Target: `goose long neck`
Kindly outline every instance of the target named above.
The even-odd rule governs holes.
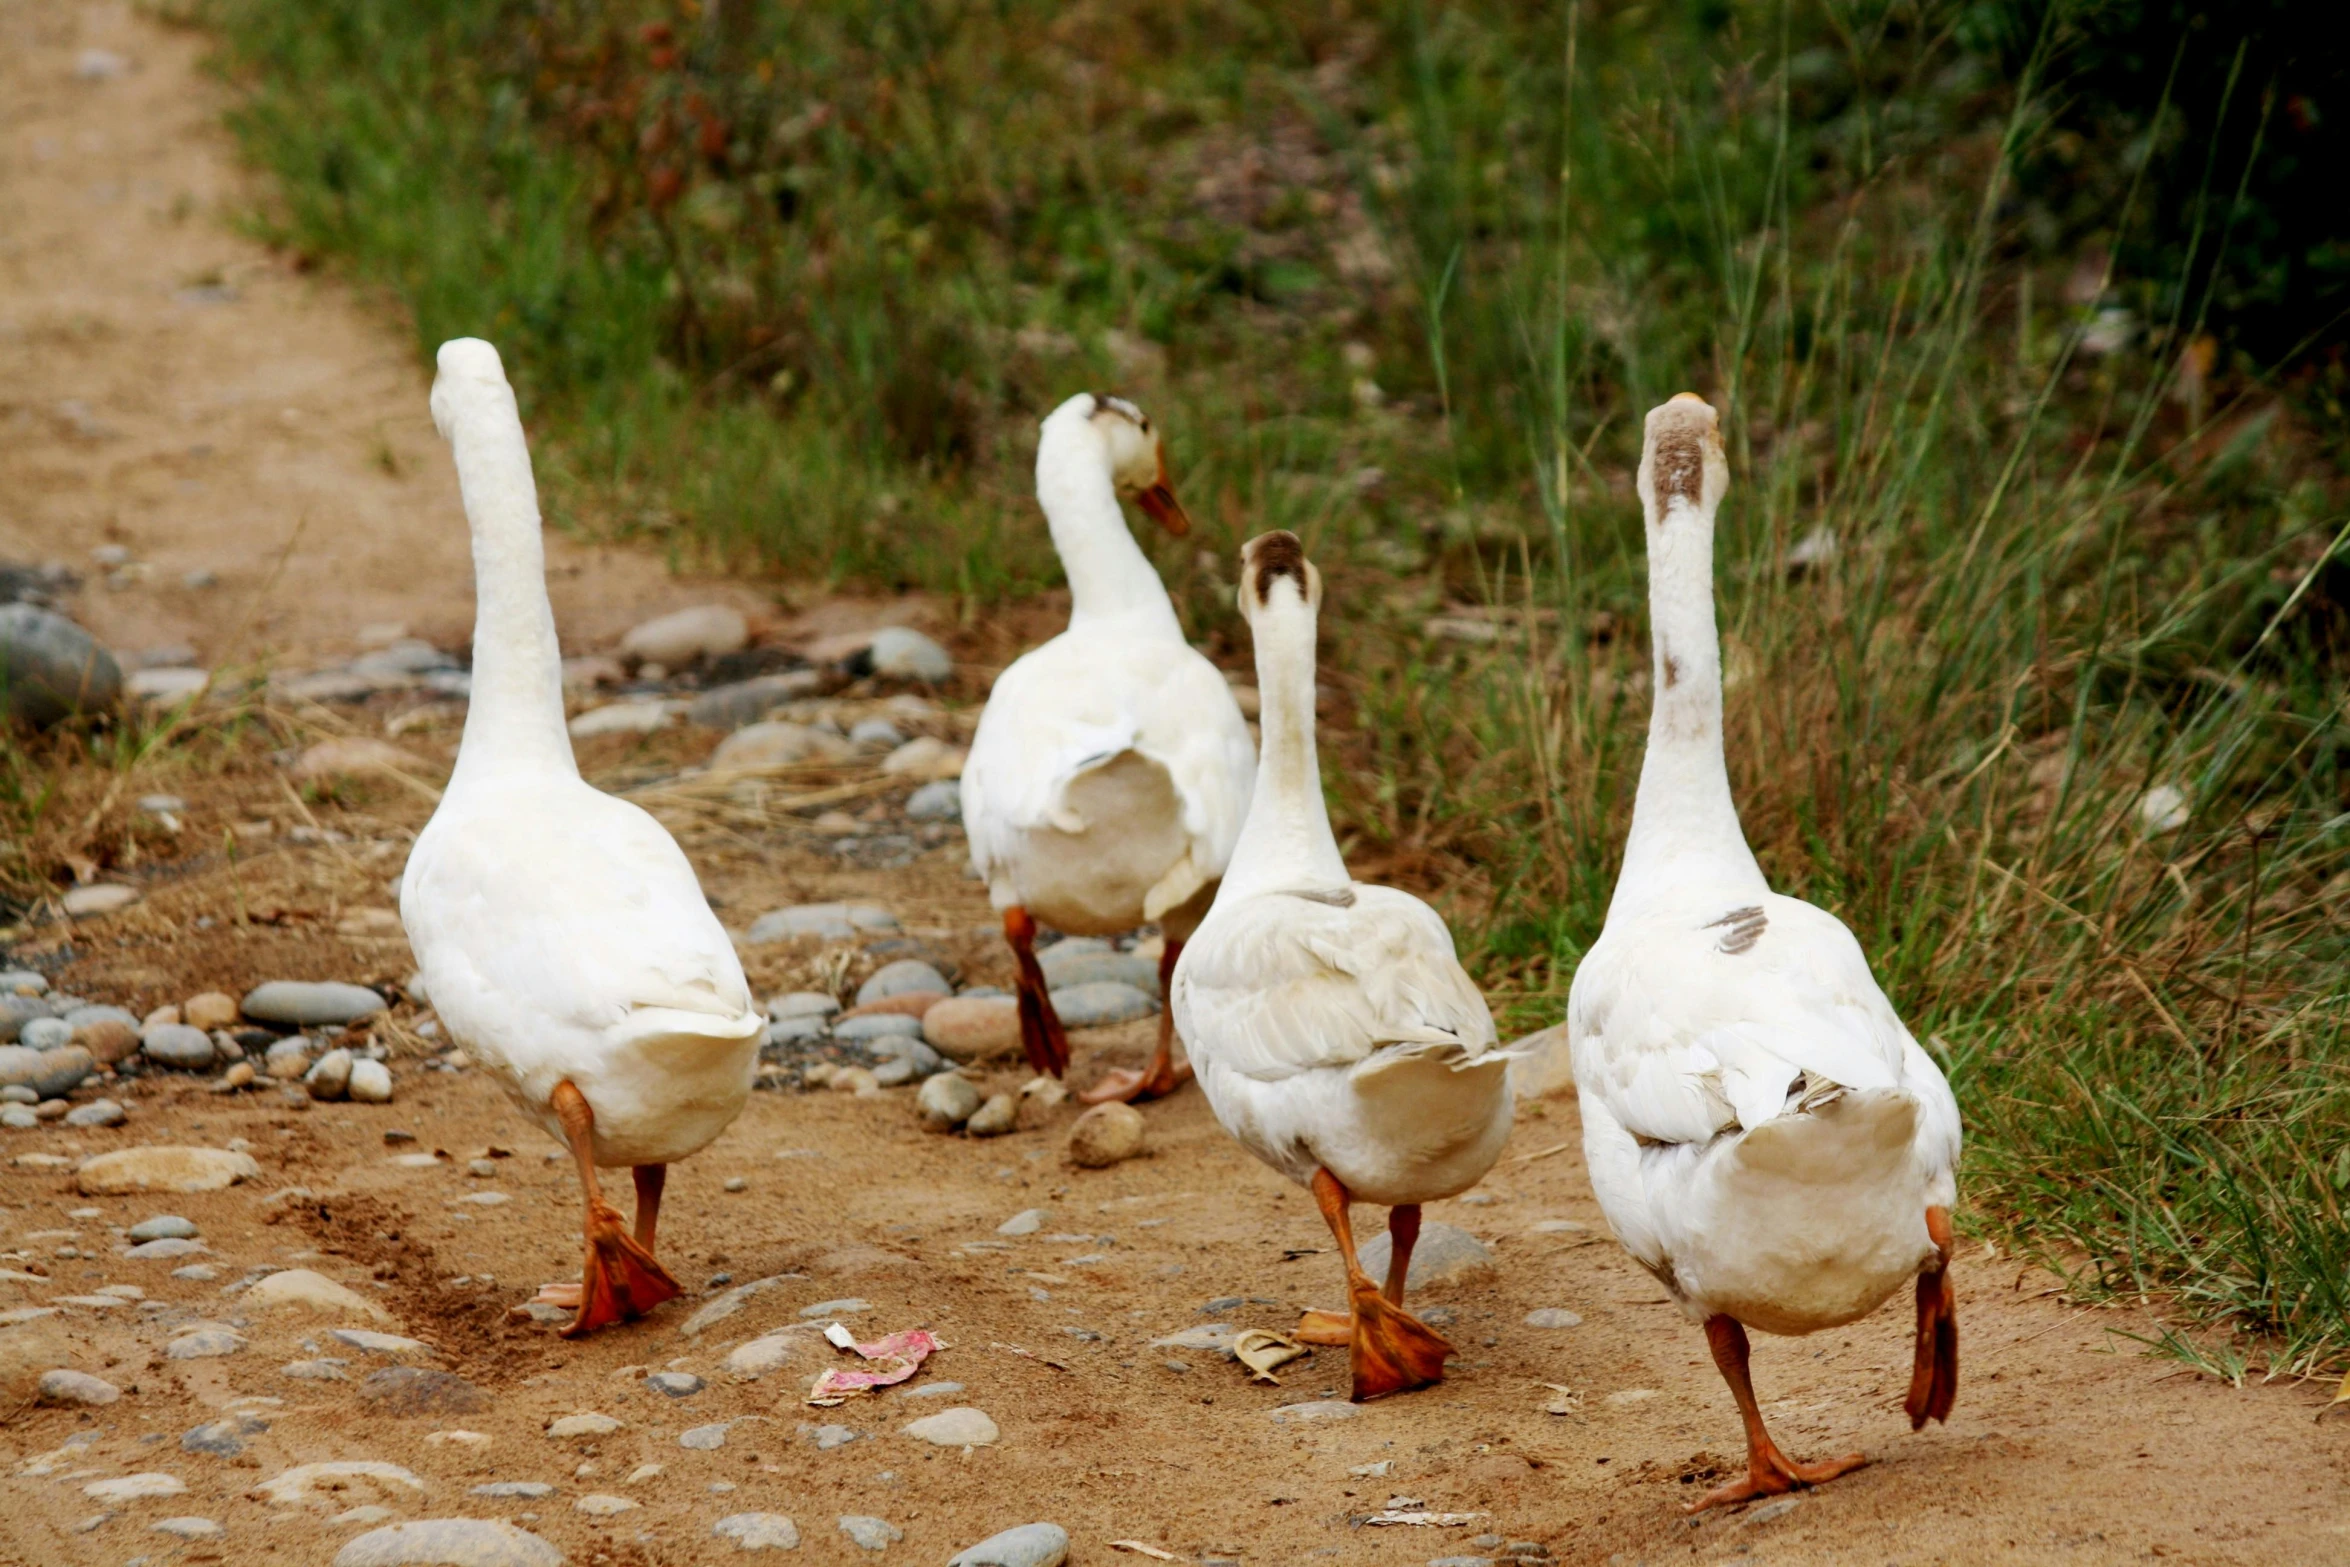
[[[1332,832],[1323,795],[1316,741],[1316,613],[1287,588],[1276,588],[1276,601],[1254,616],[1255,656],[1261,700],[1259,764],[1249,810],[1224,880],[1235,896],[1277,891],[1329,890],[1349,885],[1350,877]]]
[[[1652,519],[1649,534],[1653,704],[1648,739],[1617,897],[1669,890],[1688,876],[1710,889],[1767,891],[1767,884],[1744,838],[1729,783],[1724,756],[1722,666],[1713,588],[1713,518],[1712,509],[1678,496],[1666,500],[1661,520]]]
[[[527,448],[511,391],[503,386],[469,387],[449,431],[472,537],[477,603],[469,710],[453,782],[491,767],[504,771],[522,768],[578,777],[565,721],[559,644],[546,588],[541,522]]]
[[[1037,460],[1037,495],[1072,593],[1071,627],[1114,621],[1128,632],[1181,637],[1180,626],[1159,576],[1130,531],[1118,501],[1105,445],[1084,417],[1057,416],[1044,424]]]

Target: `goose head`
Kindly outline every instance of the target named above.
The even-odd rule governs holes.
[[[1643,454],[1636,483],[1651,529],[1664,527],[1676,500],[1710,518],[1727,489],[1728,470],[1715,409],[1695,393],[1681,392],[1646,416]]]
[[[1309,615],[1317,615],[1322,599],[1322,582],[1318,571],[1306,557],[1301,542],[1293,532],[1278,530],[1254,537],[1243,546],[1241,578],[1238,594],[1240,610],[1253,627],[1265,616],[1288,604],[1302,605]]]
[[[1093,405],[1087,422],[1101,440],[1116,492],[1131,500],[1171,535],[1186,536],[1191,525],[1171,486],[1163,442],[1147,416],[1131,401],[1109,394],[1089,394]]]

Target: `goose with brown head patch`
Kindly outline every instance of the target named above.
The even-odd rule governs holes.
[[[1919,1311],[1908,1411],[1915,1426],[1948,1416],[1956,1387],[1956,1324],[1948,1264],[1961,1130],[1957,1106],[1941,1071],[1904,1028],[1852,934],[1833,914],[1771,891],[1743,835],[1727,776],[1723,744],[1721,665],[1713,598],[1713,529],[1728,475],[1714,408],[1686,393],[1650,413],[1638,488],[1646,512],[1655,672],[1650,730],[1624,862],[1602,932],[1573,977],[1567,1017],[1592,1188],[1618,1239],[1703,1329],[1747,1429],[1748,1473],[1699,1499],[1701,1508],[1828,1481],[1863,1462],[1858,1455],[1805,1464],[1785,1456],[1765,1428],[1751,1383],[1747,1329],[1799,1335],[1856,1321],[1914,1277]]]
[[[980,721],[960,785],[973,866],[988,884],[1015,958],[1023,1046],[1035,1070],[1058,1076],[1069,1065],[1069,1047],[1035,948],[1040,925],[1076,935],[1111,935],[1156,920],[1162,930],[1161,993],[1188,936],[1211,900],[1238,834],[1254,774],[1253,742],[1228,682],[1185,639],[1161,581],[1120,514],[1122,496],[1177,536],[1190,526],[1171,486],[1162,438],[1142,410],[1121,398],[1088,392],[1069,399],[1043,422],[1037,460],[1037,493],[1071,589],[1071,617],[1067,630],[1015,661],[997,680]],[[1145,1068],[1107,1073],[1082,1099],[1142,1099],[1171,1092],[1189,1072],[1175,1063],[1172,1015],[1163,1007],[1158,1042]]]
[[[1455,1195],[1478,1182],[1497,1158],[1512,1124],[1508,1061],[1482,996],[1459,964],[1444,920],[1409,893],[1352,880],[1336,845],[1323,801],[1315,742],[1315,640],[1322,581],[1294,535],[1278,531],[1252,540],[1243,552],[1239,602],[1253,633],[1262,704],[1262,751],[1254,795],[1221,889],[1175,971],[1170,1002],[1219,1122],[1252,1153],[1313,1192],[1344,1259],[1350,1310],[1309,1313],[1300,1337],[1350,1347],[1354,1396],[1364,1400],[1440,1381],[1450,1345],[1402,1306],[1421,1204]],[[1348,1210],[1358,1200],[1390,1207],[1393,1247],[1387,1279],[1371,1281],[1356,1256]]]

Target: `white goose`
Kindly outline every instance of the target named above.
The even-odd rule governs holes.
[[[1018,659],[995,682],[961,778],[962,812],[974,867],[987,882],[1019,967],[1018,1002],[1024,1048],[1036,1071],[1058,1075],[1068,1067],[1068,1045],[1033,948],[1039,922],[1070,934],[1111,934],[1156,920],[1162,928],[1161,990],[1216,890],[1249,799],[1255,756],[1246,723],[1222,674],[1186,642],[1165,589],[1119,512],[1122,493],[1178,537],[1190,526],[1168,483],[1162,444],[1140,409],[1122,399],[1080,393],[1042,422],[1036,489],[1072,593],[1068,630]],[[1188,1074],[1174,1067],[1172,1013],[1163,1006],[1155,1053],[1145,1070],[1108,1073],[1084,1100],[1127,1099],[1167,1094]]]
[[[473,538],[477,600],[471,704],[451,781],[406,863],[401,914],[435,1009],[454,1037],[487,1064],[521,1106],[573,1150],[586,1203],[583,1280],[547,1285],[538,1300],[579,1309],[566,1337],[642,1313],[679,1290],[652,1254],[666,1166],[709,1144],[746,1104],[762,1025],[734,950],[676,842],[647,814],[580,779],[565,726],[557,636],[545,586],[540,521],[525,436],[495,349],[463,338],[442,346],[430,408],[454,455]],[[632,1168],[637,1200],[633,1237],[599,1192],[597,1166]]]
[[[1948,1415],[1957,1386],[1955,1298],[1947,1269],[1961,1123],[1947,1081],[1897,1018],[1851,932],[1828,912],[1771,892],[1743,836],[1727,780],[1712,576],[1713,521],[1728,475],[1712,407],[1685,393],[1649,414],[1638,486],[1647,516],[1655,701],[1625,860],[1601,935],[1574,975],[1567,1013],[1591,1183],[1616,1237],[1704,1330],[1746,1425],[1748,1474],[1700,1498],[1699,1508],[1828,1481],[1866,1461],[1857,1455],[1803,1465],[1772,1443],[1751,1388],[1745,1327],[1798,1335],[1853,1322],[1918,1277],[1915,1366],[1906,1406],[1914,1428]]]
[[[1422,1204],[1466,1191],[1492,1167],[1513,1125],[1508,1064],[1483,997],[1459,964],[1444,920],[1407,892],[1352,881],[1335,842],[1323,801],[1315,741],[1315,638],[1322,583],[1293,534],[1273,531],[1244,548],[1239,602],[1253,630],[1262,702],[1263,755],[1249,812],[1220,891],[1175,972],[1170,1002],[1218,1121],[1254,1155],[1312,1191],[1345,1261],[1350,1314],[1310,1313],[1299,1337],[1350,1345],[1354,1399],[1363,1400],[1440,1381],[1450,1345],[1401,1306]],[[1391,1206],[1392,1257],[1384,1291],[1365,1274],[1354,1247],[1348,1208],[1356,1200]]]

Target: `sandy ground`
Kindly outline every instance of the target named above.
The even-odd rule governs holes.
[[[1911,1436],[1898,1410],[1909,1364],[1906,1306],[1812,1341],[1758,1340],[1757,1380],[1781,1441],[1800,1456],[1863,1449],[1868,1468],[1797,1501],[1683,1519],[1679,1504],[1738,1458],[1738,1426],[1698,1335],[1605,1237],[1581,1169],[1572,1098],[1534,1102],[1486,1186],[1431,1213],[1485,1239],[1499,1266],[1430,1292],[1462,1354],[1442,1387],[1305,1424],[1277,1412],[1339,1395],[1345,1367],[1327,1350],[1265,1387],[1213,1354],[1151,1347],[1150,1339],[1212,1321],[1279,1327],[1340,1292],[1313,1207],[1226,1140],[1195,1090],[1151,1108],[1148,1156],[1099,1172],[1063,1162],[1064,1107],[989,1143],[920,1132],[910,1094],[760,1093],[733,1129],[671,1180],[662,1250],[690,1293],[645,1321],[572,1345],[502,1309],[578,1264],[572,1175],[480,1071],[428,1071],[403,1008],[393,1105],[318,1105],[157,1075],[111,1091],[131,1112],[119,1129],[0,1132],[0,1253],[0,1313],[126,1286],[144,1296],[0,1328],[3,1367],[74,1365],[123,1387],[105,1408],[0,1407],[0,1562],[325,1562],[358,1527],[343,1510],[518,1519],[580,1563],[682,1563],[733,1554],[711,1522],[744,1510],[791,1514],[810,1560],[864,1559],[835,1520],[871,1514],[903,1532],[885,1557],[933,1561],[1005,1526],[1048,1518],[1069,1528],[1076,1562],[1109,1562],[1127,1539],[1194,1561],[1418,1563],[1535,1541],[1559,1562],[2323,1562],[2350,1560],[2350,1417],[2316,1423],[2320,1389],[2221,1387],[2138,1352],[2145,1316],[2068,1307],[2045,1275],[1968,1241],[1959,1270],[1965,1380],[1951,1425]],[[424,412],[425,379],[399,330],[331,284],[295,275],[221,222],[245,197],[193,39],[114,7],[51,8],[0,0],[0,557],[85,561],[94,542],[128,543],[147,577],[79,595],[74,611],[118,647],[187,642],[212,661],[267,647],[298,657],[346,652],[361,625],[402,623],[454,646],[470,600],[455,490]],[[142,904],[32,946],[59,986],[138,1010],[275,976],[398,980],[406,946],[368,924],[429,801],[388,784],[297,805],[259,753],[153,777],[191,802],[183,835],[148,840]],[[1002,979],[1005,966],[953,841],[890,873],[850,871],[803,833],[675,814],[728,923],[795,901],[850,896],[887,905],[969,979]],[[911,1385],[962,1384],[945,1398],[888,1394],[824,1412],[800,1403],[824,1346],[759,1382],[724,1375],[729,1350],[823,1302],[855,1299],[832,1312],[864,1335],[923,1324],[949,1345]],[[480,1396],[466,1409],[401,1413],[359,1380],[389,1362],[328,1336],[343,1321],[253,1311],[226,1289],[259,1265],[308,1265],[352,1286]],[[756,589],[678,581],[640,555],[556,545],[556,603],[568,642],[593,648],[652,609]],[[89,1198],[75,1191],[71,1161],[121,1146],[240,1143],[263,1174],[219,1193]],[[423,1484],[272,1507],[252,1490],[294,1464],[343,1458],[399,1464]],[[122,1230],[164,1211],[199,1225],[212,1281],[123,1255]],[[761,993],[870,967],[872,956],[806,942],[750,952]],[[973,1452],[925,1447],[899,1427],[951,1403],[985,1409],[1004,1439]],[[671,765],[708,738],[590,747],[591,776]],[[783,1281],[700,1335],[681,1330],[723,1276]],[[183,1449],[182,1434],[239,1409],[261,1423],[233,1458]],[[165,1345],[198,1321],[234,1325],[245,1347],[218,1359],[167,1359]],[[1144,1048],[1138,1025],[1080,1038],[1076,1080]],[[135,1472],[173,1475],[183,1494],[105,1505],[84,1488]],[[1367,1524],[1395,1496],[1474,1518],[1448,1528]],[[550,1439],[550,1420],[588,1410],[622,1422],[600,1438]],[[218,852],[226,827],[267,818],[279,831],[233,859]],[[325,1354],[348,1360],[346,1381],[296,1380],[281,1368]],[[676,1400],[643,1384],[659,1368],[701,1374],[703,1390]],[[127,75],[77,80],[77,57],[95,47],[123,56]],[[219,1523],[218,1537],[186,1541],[151,1526],[184,1515]],[[1039,1234],[1005,1241],[996,1226],[1031,1206],[1050,1212]],[[445,763],[453,733],[424,728],[401,742]],[[497,1480],[550,1483],[540,1499],[472,1495]],[[717,1449],[681,1447],[685,1429],[733,1421]],[[345,841],[292,845],[307,812]],[[1525,1325],[1544,1306],[1581,1314],[1572,1329]],[[593,1494],[638,1504],[602,1517],[576,1506]]]

